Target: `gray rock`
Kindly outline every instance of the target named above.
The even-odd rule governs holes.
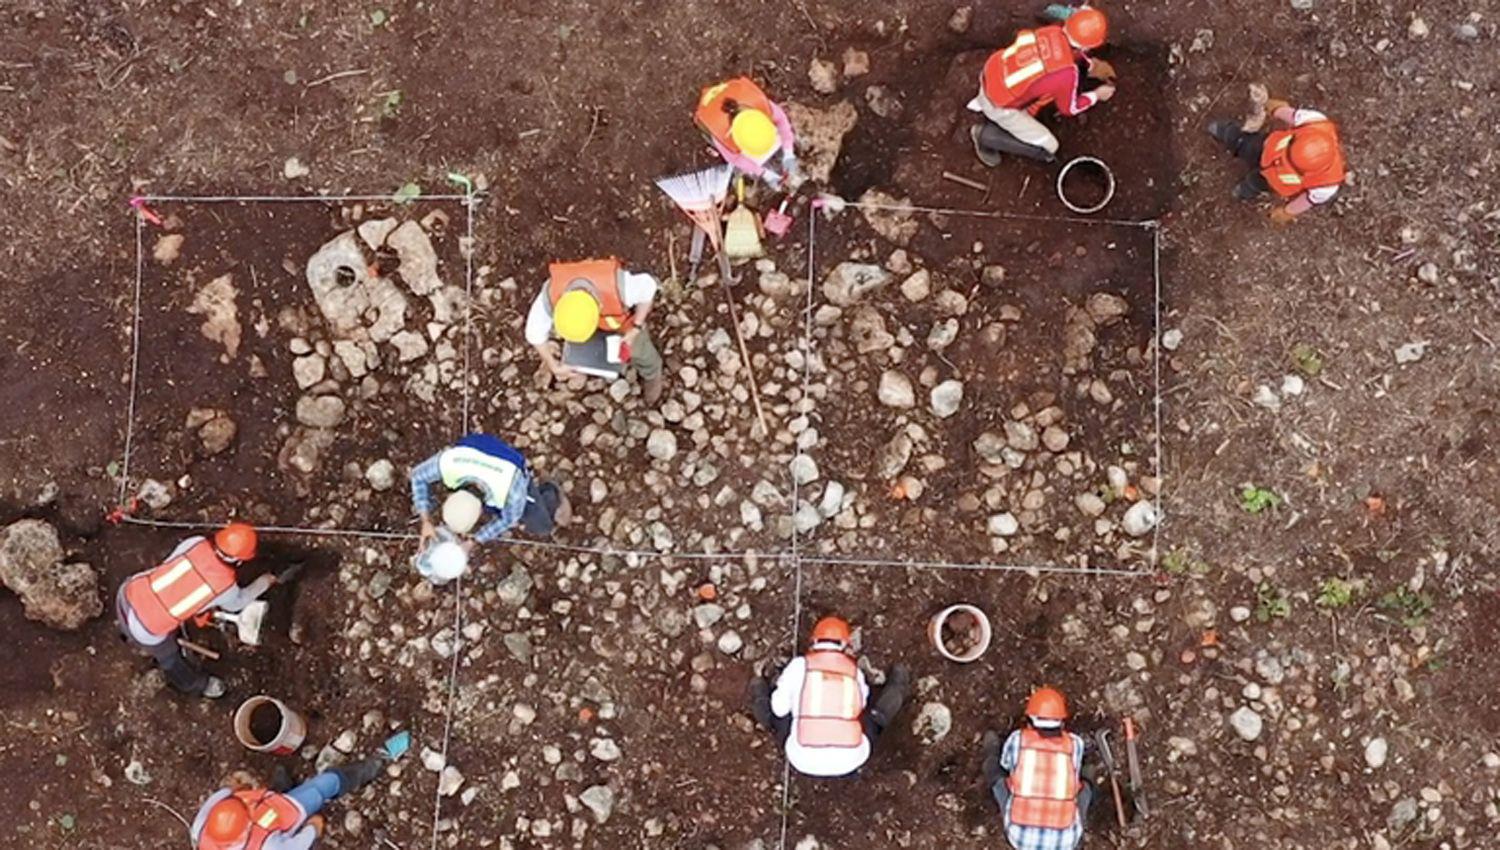
[[[136,497],[153,510],[162,510],[172,502],[173,497],[171,489],[166,483],[153,479],[146,479],[141,484],[136,493]]]
[[[370,486],[378,491],[385,491],[391,489],[395,483],[395,468],[391,461],[384,459],[380,459],[371,464],[366,470],[365,477]]]
[[[1429,341],[1420,341],[1403,344],[1394,350],[1394,357],[1397,364],[1402,365],[1418,362],[1425,356],[1425,352],[1430,343]]]
[[[1069,434],[1059,426],[1051,425],[1044,429],[1041,439],[1044,446],[1051,452],[1060,453],[1068,447],[1070,440]]]
[[[900,409],[909,409],[915,405],[915,396],[913,386],[909,378],[902,373],[894,370],[886,370],[881,374],[877,391],[877,397],[884,406]]]
[[[695,606],[692,610],[693,622],[701,629],[709,629],[721,621],[726,613],[723,607],[714,603],[706,603]]]
[[[1173,328],[1163,333],[1161,337],[1161,344],[1164,349],[1168,351],[1175,351],[1180,347],[1184,335],[1182,330]]]
[[[350,230],[327,242],[308,260],[306,278],[321,311],[337,338],[352,338],[360,328],[375,342],[384,342],[403,328],[408,304],[406,298],[394,284],[387,279],[370,276],[368,262],[355,232]],[[374,321],[368,321],[367,316],[374,316]]]
[[[1005,462],[1004,450],[1008,446],[1006,438],[994,432],[985,431],[973,442],[973,449],[984,463],[997,465]]]
[[[859,305],[854,310],[851,317],[849,334],[858,353],[863,354],[887,350],[895,344],[895,338],[887,330],[883,316],[873,307],[866,305]]]
[[[1112,324],[1129,313],[1129,303],[1120,296],[1112,293],[1098,292],[1089,296],[1086,303],[1086,311],[1095,324],[1102,327]]]
[[[1388,742],[1382,737],[1373,737],[1366,745],[1364,751],[1364,757],[1369,769],[1380,769],[1386,763],[1388,755]]]
[[[299,390],[305,390],[323,381],[327,372],[327,364],[325,358],[316,353],[311,353],[305,356],[296,358],[292,366],[293,376]]]
[[[416,294],[425,296],[437,291],[443,284],[437,273],[438,258],[428,235],[416,221],[407,220],[386,238],[386,245],[395,251],[399,260],[399,274],[404,283]]]
[[[1406,797],[1394,804],[1387,818],[1387,824],[1390,829],[1396,832],[1400,831],[1416,820],[1419,814],[1417,799]]]
[[[963,398],[964,385],[959,381],[955,380],[947,380],[939,384],[930,391],[930,403],[932,412],[939,418],[947,418],[957,413]]]
[[[618,744],[611,738],[600,737],[592,739],[590,746],[590,753],[596,760],[608,763],[618,761],[622,754]]]
[[[934,701],[923,705],[912,725],[913,734],[925,745],[933,745],[945,738],[952,728],[952,717],[950,709],[942,703]]]
[[[874,85],[866,89],[865,98],[868,106],[876,115],[882,118],[898,118],[904,110],[904,105],[896,95],[884,86]]]
[[[905,298],[913,303],[923,301],[931,294],[931,284],[930,273],[924,269],[916,272],[907,278],[900,286],[900,291]]]
[[[1260,654],[1255,661],[1255,671],[1268,685],[1280,685],[1285,679],[1285,670],[1279,659],[1269,654]]]
[[[678,441],[676,435],[669,430],[657,428],[650,432],[647,442],[647,451],[650,456],[660,461],[671,461],[678,452]]]
[[[1236,734],[1244,741],[1253,742],[1259,738],[1263,730],[1264,722],[1261,716],[1248,706],[1242,706],[1230,715],[1229,721]]]
[[[200,443],[205,454],[209,456],[216,455],[226,450],[233,442],[237,433],[237,426],[234,420],[227,415],[221,413],[203,424],[198,433]]]
[[[851,307],[868,294],[887,285],[891,279],[891,274],[878,265],[844,262],[835,267],[823,283],[822,290],[824,297],[830,304],[841,307]]]
[[[955,318],[949,318],[934,323],[927,337],[926,344],[929,349],[935,351],[942,351],[952,344],[956,339],[959,329],[959,321]]]
[[[285,471],[293,471],[305,474],[313,472],[320,466],[323,454],[334,442],[334,432],[323,428],[298,427],[288,439],[278,455],[278,467]]]
[[[450,797],[457,793],[464,783],[464,778],[461,772],[455,767],[451,765],[446,765],[441,772],[438,787],[439,796]]]
[[[868,225],[883,238],[898,245],[907,245],[919,229],[919,222],[914,218],[908,199],[895,197],[876,187],[864,192],[860,199],[862,206],[860,210]]]
[[[957,34],[963,34],[968,32],[972,21],[973,7],[966,5],[956,8],[949,18],[947,25],[949,30]]]
[[[1126,512],[1121,522],[1121,526],[1126,533],[1134,537],[1141,537],[1153,530],[1159,521],[1159,514],[1151,500],[1142,500],[1132,505]]]
[[[1080,512],[1089,517],[1099,517],[1105,512],[1107,505],[1101,497],[1092,492],[1084,492],[1075,496],[1074,503]]]
[[[799,454],[792,459],[790,469],[793,479],[799,486],[809,484],[815,481],[821,476],[817,464],[809,455]]]
[[[1011,537],[1019,531],[1020,526],[1016,517],[1008,512],[991,515],[987,523],[987,531],[991,536],[1002,537]]]
[[[839,71],[837,65],[831,61],[815,58],[810,63],[808,74],[809,81],[814,91],[823,94],[831,94],[837,91],[840,84]]]
[[[58,630],[75,631],[102,612],[103,604],[98,586],[98,575],[90,565],[83,563],[62,564],[64,555],[56,530],[48,523],[33,519],[22,519],[0,531],[0,582],[20,597],[26,618]]]
[[[744,644],[743,640],[737,631],[730,630],[723,633],[719,638],[717,642],[717,646],[720,651],[727,655],[733,655],[741,650]]]
[[[1004,425],[1006,444],[1017,451],[1026,452],[1034,451],[1038,446],[1038,439],[1035,429],[1023,422],[1007,421]]]
[[[607,822],[612,814],[615,802],[614,792],[606,785],[594,785],[584,790],[579,796],[579,801],[592,813],[596,823],[603,824]]]
[[[335,395],[304,395],[296,402],[296,418],[300,424],[313,428],[334,428],[343,422],[346,411],[346,405],[342,398]]]
[[[390,339],[391,345],[396,348],[398,361],[404,363],[419,359],[427,354],[429,350],[429,344],[426,338],[420,334],[409,330],[403,330],[394,334]]]
[[[903,430],[890,440],[876,453],[872,470],[876,478],[884,480],[895,479],[909,462],[913,449],[912,440]]]
[[[529,666],[533,655],[533,650],[529,634],[525,632],[514,632],[503,635],[502,642],[512,657],[523,665]]]
[[[952,317],[961,316],[967,313],[968,307],[967,298],[961,293],[954,290],[945,290],[937,294],[934,305],[938,315]]]
[[[509,575],[497,585],[497,593],[501,603],[511,607],[518,607],[523,604],[534,586],[534,581],[523,566],[517,564]]]
[[[846,491],[845,486],[837,481],[831,481],[826,487],[819,502],[818,511],[825,518],[831,518],[840,512]]]

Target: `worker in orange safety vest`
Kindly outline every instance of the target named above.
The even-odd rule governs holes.
[[[1273,206],[1270,216],[1275,223],[1285,224],[1314,207],[1332,201],[1346,177],[1346,162],[1336,125],[1321,112],[1303,108],[1294,108],[1284,100],[1268,100],[1265,105],[1267,114],[1285,127],[1268,132],[1248,132],[1232,121],[1220,120],[1210,122],[1208,132],[1238,158],[1247,162],[1251,169],[1232,192],[1238,200],[1252,200],[1269,192],[1284,203]]]
[[[694,113],[694,121],[719,154],[740,172],[760,179],[773,189],[786,188],[795,192],[803,180],[795,153],[796,138],[791,123],[784,110],[772,101],[758,85],[747,77],[739,77],[702,89]]]
[[[1012,44],[990,55],[981,73],[979,94],[966,106],[986,119],[970,129],[977,157],[989,168],[1000,164],[1002,154],[1008,153],[1052,163],[1060,145],[1056,137],[1036,116],[1049,105],[1065,116],[1075,116],[1109,99],[1115,94],[1114,71],[1109,62],[1091,57],[1088,52],[1105,45],[1109,24],[1103,11],[1087,6],[1064,8],[1066,17],[1063,23],[1019,32]],[[1089,92],[1081,91],[1086,77],[1104,82]]]
[[[160,566],[131,575],[119,588],[116,599],[117,624],[124,638],[156,661],[171,686],[181,692],[215,700],[227,691],[223,679],[203,673],[184,657],[176,636],[181,625],[201,614],[221,610],[232,613],[240,611],[263,595],[276,581],[275,575],[265,574],[243,589],[237,585],[237,568],[256,557],[258,541],[254,527],[235,521],[216,532],[211,539],[198,535],[182,541]]]
[[[788,663],[776,680],[774,692],[767,680],[757,677],[750,684],[751,713],[758,722],[777,736],[792,767],[805,775],[817,777],[850,777],[867,762],[877,738],[899,713],[909,690],[910,671],[904,664],[894,664],[884,686],[871,704],[870,690],[851,647],[852,631],[846,620],[831,616],[820,619],[813,628],[808,652]]]
[[[1002,746],[997,732],[986,732],[982,742],[984,780],[1002,813],[1007,839],[1015,850],[1073,850],[1082,839],[1088,809],[1093,797],[1093,785],[1081,775],[1085,744],[1081,737],[1065,729],[1068,712],[1065,696],[1057,689],[1046,685],[1035,690],[1026,703],[1027,726],[1011,733]]]
[[[548,282],[543,285],[529,308],[524,330],[525,340],[537,350],[544,368],[555,379],[570,380],[582,372],[563,362],[563,353],[552,339],[554,334],[572,345],[586,345],[602,334],[620,337],[622,360],[635,368],[641,380],[643,399],[648,404],[659,402],[665,387],[664,362],[646,325],[660,285],[653,275],[627,271],[620,260],[612,258],[550,264]]]

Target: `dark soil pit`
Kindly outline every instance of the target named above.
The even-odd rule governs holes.
[[[862,650],[874,668],[885,670],[899,661],[911,665],[915,691],[891,728],[881,738],[859,781],[858,803],[848,796],[847,783],[796,776],[789,834],[792,842],[810,834],[828,846],[903,846],[935,848],[1004,841],[1000,817],[980,777],[980,737],[990,728],[1004,735],[1017,726],[1029,691],[1042,684],[1053,684],[1067,693],[1074,716],[1072,728],[1086,736],[1132,708],[1141,719],[1143,698],[1151,698],[1145,679],[1131,675],[1118,657],[1129,644],[1130,602],[1137,584],[1060,575],[1038,581],[1016,573],[900,568],[805,567],[803,601],[804,620],[835,612],[860,629]],[[949,604],[972,603],[988,615],[995,629],[990,649],[973,664],[943,661],[929,640],[929,620]],[[940,703],[951,712],[951,730],[929,744],[914,731],[914,723],[927,703]],[[1092,808],[1088,831],[1094,841],[1113,839],[1113,815],[1107,803]],[[1127,637],[1122,645],[1110,637],[1123,629]]]
[[[879,230],[906,238],[906,267],[892,261],[890,243],[873,238],[867,223],[852,210],[819,231],[821,295],[839,299],[837,264],[845,259],[902,269],[879,271],[888,281],[838,310],[821,304],[817,346],[829,388],[815,408],[825,442],[814,452],[826,477],[851,484],[856,498],[832,524],[817,531],[820,553],[942,560],[1130,566],[1149,561],[1149,538],[1127,538],[1118,527],[1128,506],[1156,488],[1153,413],[1155,378],[1150,345],[1155,311],[1151,232],[1140,228],[1001,221],[959,215],[878,217]],[[911,408],[894,407],[881,401],[879,389],[887,371],[905,379],[912,389]],[[950,380],[963,384],[957,411],[941,418],[932,403],[932,392]],[[916,302],[903,289],[914,275],[927,279]]]
[[[357,528],[400,528],[409,514],[402,482],[405,470],[461,433],[465,264],[459,244],[468,215],[459,203],[375,204],[298,203],[162,204],[157,211],[175,225],[171,234],[148,228],[140,323],[141,341],[131,478],[161,480],[174,490],[174,505],[156,516],[217,518],[233,513],[263,524]],[[410,260],[404,270],[391,249],[360,244],[340,270],[328,303],[349,297],[373,268],[385,283],[367,290],[377,298],[405,302],[404,316],[354,310],[336,324],[319,304],[305,274],[310,257],[337,235],[386,217],[400,223],[427,221],[436,263],[435,275]],[[380,491],[365,481],[366,470],[379,459],[393,463],[393,480]],[[215,294],[232,299],[234,312],[218,331],[209,329]],[[183,237],[179,258],[165,264],[152,254],[176,235]],[[328,504],[327,495],[345,486],[355,497]],[[313,397],[334,410],[313,410]],[[359,256],[369,265],[354,271]]]

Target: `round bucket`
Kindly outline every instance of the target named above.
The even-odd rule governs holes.
[[[1100,211],[1112,200],[1116,187],[1114,175],[1108,166],[1100,159],[1089,156],[1081,156],[1066,163],[1058,174],[1056,185],[1057,194],[1061,202],[1071,211],[1078,214],[1087,215]],[[1095,171],[1103,176],[1104,186],[1102,193],[1098,198],[1072,199],[1065,188],[1070,174],[1081,165],[1083,171]]]
[[[237,739],[250,750],[278,755],[286,755],[296,751],[305,739],[307,728],[305,719],[279,700],[265,696],[256,696],[248,699],[238,707],[234,716],[234,728]]]
[[[943,609],[930,620],[928,631],[930,641],[939,654],[947,660],[959,663],[969,663],[978,659],[987,651],[992,639],[992,628],[988,617],[977,607],[967,604],[956,604]],[[977,633],[972,644],[965,649],[956,652],[948,646],[943,636],[945,627],[951,618],[960,614],[971,616],[976,625]]]

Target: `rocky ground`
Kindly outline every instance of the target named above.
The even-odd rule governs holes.
[[[1480,848],[1500,822],[1500,669],[1486,643],[1497,622],[1494,308],[1499,278],[1488,137],[1496,24],[1489,3],[1114,3],[1121,96],[1059,132],[1067,150],[1106,158],[1121,181],[1111,217],[1161,220],[1162,316],[1157,327],[1151,230],[850,209],[772,244],[767,259],[740,267],[734,297],[767,416],[760,429],[718,279],[685,280],[686,228],[649,180],[706,160],[685,116],[692,91],[716,75],[751,71],[793,107],[816,182],[847,199],[1056,216],[1049,170],[1015,163],[984,173],[969,156],[962,106],[984,54],[1027,18],[1020,4],[800,3],[742,7],[639,1],[593,16],[551,1],[489,14],[428,4],[222,3],[176,7],[20,1],[0,11],[0,178],[11,191],[0,420],[0,620],[17,660],[0,672],[1,766],[21,790],[6,840],[23,847],[160,848],[226,772],[273,767],[231,740],[228,702],[271,691],[310,717],[299,772],[363,751],[400,725],[419,743],[385,783],[333,809],[330,847],[921,847],[998,843],[998,820],[976,781],[982,731],[1010,726],[1029,687],[1048,680],[1069,690],[1084,730],[1139,719],[1154,816],[1121,832],[1097,809],[1088,847]],[[127,488],[143,517],[195,521],[236,513],[259,522],[407,532],[403,471],[471,424],[512,438],[572,495],[581,520],[559,543],[670,554],[663,557],[510,546],[484,558],[460,594],[417,579],[404,540],[274,536],[265,563],[307,562],[304,580],[274,592],[266,646],[251,650],[210,631],[232,698],[212,706],[178,700],[114,638],[107,605],[118,582],[171,549],[176,531],[112,525],[126,420],[136,230],[122,199],[137,193],[391,193],[391,202],[161,205],[145,233],[136,427]],[[745,681],[788,655],[811,613],[849,615],[873,676],[898,659],[916,667],[917,695],[858,785],[783,779],[781,758],[742,710]],[[666,280],[654,327],[671,371],[668,398],[645,410],[629,383],[545,386],[519,330],[548,260],[612,252]],[[1239,174],[1200,130],[1207,117],[1244,114],[1252,81],[1341,120],[1355,176],[1334,207],[1282,231],[1224,196]],[[987,610],[997,626],[989,654],[964,668],[941,662],[925,640],[926,617],[960,599]],[[1122,578],[850,564],[835,559],[953,561],[1137,570]],[[451,191],[450,169],[483,188],[470,241],[464,204],[411,196]]]

